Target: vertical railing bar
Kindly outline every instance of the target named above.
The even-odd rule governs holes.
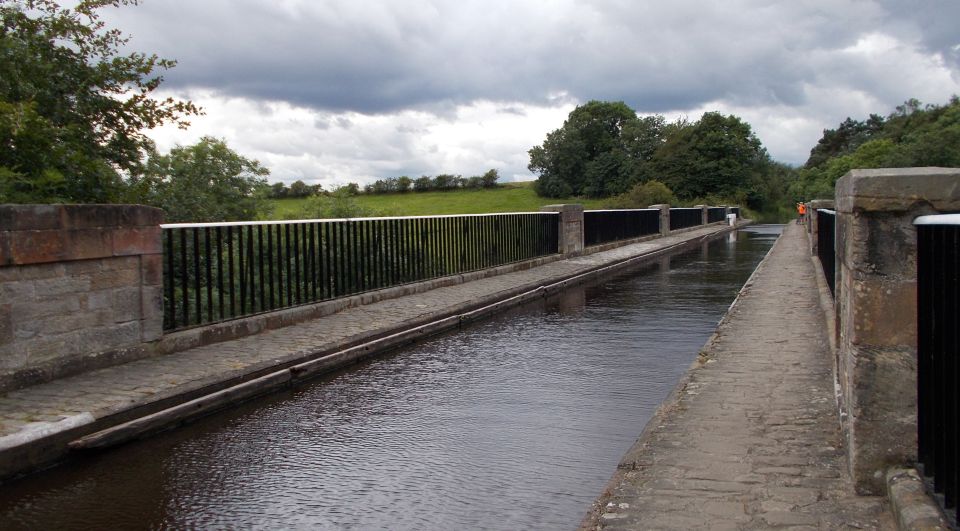
[[[272,310],[277,307],[276,302],[276,279],[274,271],[274,261],[275,263],[274,250],[273,231],[269,226],[266,231],[267,243],[267,253],[268,251],[267,262],[268,276],[270,280],[268,290],[269,302],[269,306]]]
[[[205,263],[206,286],[207,296],[207,322],[213,322],[213,289],[212,266],[211,262],[212,258],[212,251],[210,239],[210,227],[204,227],[204,241]]]
[[[166,306],[168,323],[165,329],[176,329],[176,311],[175,288],[175,256],[173,238],[174,231],[170,229],[163,229],[163,233],[165,238],[167,271],[164,276],[164,280],[166,291]]]
[[[309,223],[309,251],[311,270],[311,298],[314,302],[318,300],[317,282],[318,278],[318,267],[317,244],[316,240],[317,234],[317,223]]]
[[[215,231],[217,242],[216,248],[217,250],[217,278],[218,300],[218,311],[219,319],[222,320],[226,319],[226,314],[224,304],[223,262],[223,251],[222,247],[223,241],[222,229],[218,226]]]
[[[264,282],[268,280],[272,285],[272,278],[268,277],[265,279],[264,241],[263,225],[257,225],[257,250],[259,282],[259,298],[261,311],[273,309],[268,303],[267,298],[267,289]],[[269,229],[266,231],[269,233]]]
[[[184,319],[183,323],[185,327],[190,325],[190,313],[189,308],[190,304],[189,287],[189,264],[187,256],[187,231],[190,229],[180,229],[181,280],[183,306],[184,310],[183,315]]]
[[[292,252],[290,237],[290,224],[284,224],[283,227],[284,246],[285,258],[284,263],[286,274],[286,305],[291,307],[294,303],[293,298],[294,294],[293,285],[294,280],[292,262],[291,264]]]
[[[239,290],[239,306],[237,314],[239,316],[245,315],[247,311],[246,303],[247,297],[247,289],[244,278],[245,264],[245,254],[244,227],[237,227],[237,247],[236,251],[237,261],[237,268],[236,277]]]
[[[199,240],[199,229],[192,229],[193,239],[193,264],[194,278],[195,312],[197,325],[202,322],[202,308],[201,273],[199,255],[199,249],[200,245]]]
[[[255,270],[256,264],[254,257],[254,242],[253,227],[248,225],[247,243],[248,247],[248,261],[250,284],[249,292],[250,308],[251,314],[256,312],[257,297],[256,274]]]
[[[237,317],[236,306],[235,278],[236,272],[234,260],[234,242],[233,227],[228,225],[227,230],[227,245],[228,267],[228,279],[230,310],[230,317]]]

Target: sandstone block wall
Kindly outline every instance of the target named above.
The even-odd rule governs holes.
[[[15,388],[78,372],[113,359],[121,362],[128,351],[162,336],[162,263],[161,234],[162,210],[132,205],[0,205],[0,389]]]
[[[839,381],[847,416],[844,426],[852,476],[860,493],[881,494],[884,488],[884,473],[892,466],[911,467],[916,461],[917,362],[916,235],[913,221],[917,216],[960,210],[960,169],[940,168],[896,168],[872,170],[853,170],[839,180],[836,189],[837,226],[836,311],[838,323]]]

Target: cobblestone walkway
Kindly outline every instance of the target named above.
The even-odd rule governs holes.
[[[894,529],[893,519],[881,498],[856,496],[845,470],[845,455],[835,409],[831,356],[812,265],[802,227],[791,223],[743,292],[698,361],[622,461],[616,475],[584,523],[584,529],[624,530],[671,529]]]
[[[240,339],[197,348],[169,355],[132,362],[0,395],[0,451],[52,433],[164,400],[175,403],[178,396],[204,389],[214,384],[333,349],[362,338],[404,329],[426,320],[453,315],[479,300],[496,299],[498,295],[524,287],[531,289],[556,280],[716,233],[724,227],[714,226],[567,260],[556,261],[542,266],[352,308],[304,323]]]

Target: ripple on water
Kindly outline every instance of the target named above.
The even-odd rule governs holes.
[[[658,405],[691,362],[740,287],[777,235],[761,229],[739,235],[736,245],[724,239],[698,250],[589,287],[575,289],[542,304],[520,308],[457,333],[435,338],[304,387],[256,402],[158,438],[135,444],[10,485],[0,495],[0,528],[197,528],[430,529],[558,529],[575,527]]]

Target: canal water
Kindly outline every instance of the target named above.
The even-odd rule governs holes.
[[[694,359],[738,291],[780,233],[779,225],[745,229],[688,252],[499,316],[454,333],[439,336],[287,392],[273,395],[149,440],[133,443],[0,487],[0,529],[393,529],[546,529],[574,529],[656,409]]]

